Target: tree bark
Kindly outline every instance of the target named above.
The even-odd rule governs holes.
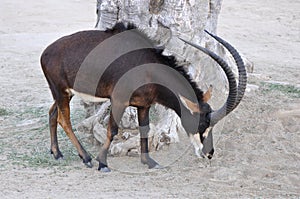
[[[113,27],[117,22],[132,23],[142,30],[151,38],[158,42],[158,45],[166,47],[162,54],[169,55],[174,55],[180,64],[184,64],[187,68],[191,76],[198,84],[201,89],[206,90],[210,84],[214,86],[214,95],[223,96],[225,100],[226,83],[226,79],[220,68],[210,59],[198,50],[190,46],[185,45],[178,37],[179,36],[206,47],[224,57],[225,52],[217,43],[204,32],[204,29],[216,34],[218,17],[220,12],[222,0],[98,0],[97,5],[97,10],[98,18],[96,27],[101,30],[105,30]],[[176,114],[171,110],[167,111],[161,106],[156,106],[152,111],[152,123],[155,123],[155,132],[152,128],[152,149],[158,150],[162,145],[180,141],[177,135],[180,131],[184,131],[180,124],[180,120]],[[134,108],[128,108],[124,116],[120,126],[126,136],[121,136],[122,144],[112,142],[111,154],[126,154],[131,150],[139,150],[137,139],[138,138],[136,113]],[[104,142],[106,131],[104,127],[105,125],[108,111],[102,110],[109,107],[107,102],[96,114],[87,119],[89,122],[83,123],[80,128],[90,131],[100,143]],[[212,103],[214,107],[224,102],[213,96]],[[127,142],[130,139],[134,139],[134,141]],[[133,146],[127,144],[129,143]]]

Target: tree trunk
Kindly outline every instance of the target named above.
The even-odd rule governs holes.
[[[226,79],[220,68],[210,59],[198,50],[192,47],[186,45],[178,39],[178,35],[184,38],[206,47],[224,57],[225,52],[216,42],[205,33],[204,29],[216,34],[218,16],[220,12],[222,0],[98,0],[97,8],[98,18],[96,27],[101,30],[105,30],[111,28],[118,22],[132,23],[145,32],[149,36],[165,47],[163,54],[168,55],[174,55],[180,63],[186,66],[191,76],[198,84],[201,89],[206,90],[210,84],[214,86],[214,96],[221,97],[225,101]],[[171,110],[166,111],[164,107],[156,105],[151,111],[151,122],[156,124],[151,126],[152,149],[158,149],[165,144],[179,141],[177,133],[184,132],[177,115]],[[139,147],[137,127],[138,127],[136,113],[134,108],[128,108],[123,118],[120,126],[121,130],[121,134],[112,144],[110,152],[113,154],[126,154],[130,151],[138,151]],[[104,127],[107,123],[109,102],[96,109],[96,115],[90,115],[88,119],[81,124],[80,128],[90,131],[100,143],[104,142],[106,131]],[[211,104],[216,107],[224,102],[213,96]]]

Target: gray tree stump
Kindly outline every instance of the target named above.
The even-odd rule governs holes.
[[[192,78],[198,83],[199,87],[205,91],[211,83],[213,86],[213,97],[210,104],[216,108],[223,103],[226,97],[227,85],[225,76],[219,67],[209,58],[198,50],[183,43],[178,37],[179,36],[198,44],[204,46],[226,58],[231,63],[233,63],[230,56],[224,55],[227,53],[217,43],[204,32],[204,29],[216,34],[218,17],[220,12],[222,0],[118,0],[98,0],[97,5],[97,10],[98,16],[96,28],[101,30],[105,30],[113,27],[117,22],[132,23],[142,30],[151,38],[158,42],[158,46],[165,46],[164,55],[174,55],[180,64],[184,64],[187,68]],[[175,142],[179,142],[178,133],[184,133],[180,120],[174,112],[156,104],[151,113],[152,121],[150,136],[152,150],[159,150],[162,146]],[[121,132],[112,144],[109,152],[114,155],[117,154],[125,155],[132,151],[139,151],[139,134],[137,133],[138,123],[135,108],[128,107],[120,124]],[[78,128],[92,133],[98,142],[103,143],[106,137],[106,126],[108,118],[109,108],[110,103],[107,102],[91,113],[88,117]],[[86,106],[90,109],[95,106]]]

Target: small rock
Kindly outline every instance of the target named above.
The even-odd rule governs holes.
[[[93,132],[95,139],[101,143],[104,143],[106,139],[106,132],[107,134],[106,128],[104,128],[102,124],[98,123],[94,126],[93,131]]]
[[[246,91],[246,92],[250,92],[255,91],[259,89],[259,86],[252,84],[247,84]]]

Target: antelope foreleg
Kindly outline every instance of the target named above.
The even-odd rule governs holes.
[[[100,150],[99,155],[98,153],[97,160],[99,161],[99,165],[98,170],[102,171],[103,172],[110,172],[110,170],[108,167],[107,160],[107,156],[109,148],[114,136],[118,134],[118,126],[116,122],[115,123],[116,118],[113,117],[112,111],[111,110],[110,117],[107,129],[107,136],[106,140],[104,144]],[[118,120],[119,122],[119,119]]]
[[[154,160],[149,156],[148,139],[148,133],[150,129],[149,124],[149,109],[151,108],[138,108],[138,114],[139,126],[140,136],[141,154],[141,162],[144,164],[148,165],[149,170],[150,169],[155,168],[161,168],[161,166]]]

